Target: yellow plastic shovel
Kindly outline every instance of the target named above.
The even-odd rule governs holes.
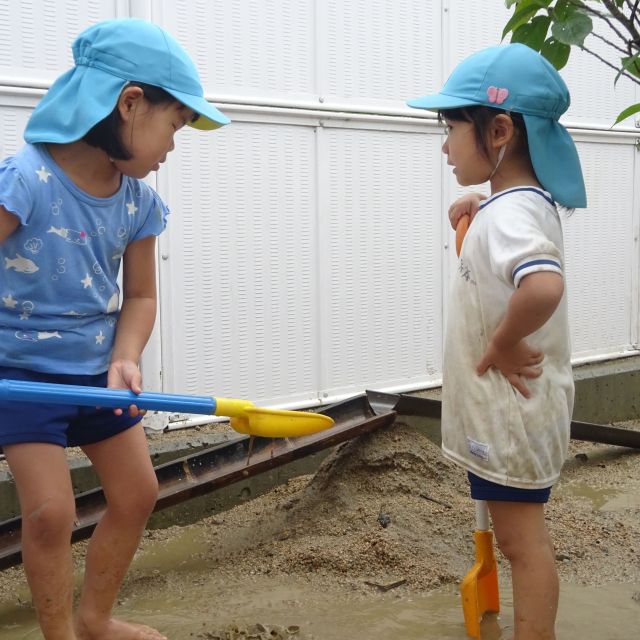
[[[476,529],[474,533],[476,561],[461,583],[461,594],[465,624],[468,635],[475,638],[480,638],[480,623],[484,614],[488,612],[500,612],[497,567],[493,549],[493,536],[489,526],[489,514],[487,505],[484,500],[476,500]]]
[[[273,438],[286,438],[307,435],[321,431],[332,426],[334,422],[329,416],[301,411],[293,411],[261,408],[246,400],[148,392],[136,394],[129,390],[34,382],[0,379],[0,398],[6,400],[86,406],[95,406],[124,409],[135,404],[138,408],[162,411],[190,413],[231,417],[231,426],[238,432],[250,435]]]

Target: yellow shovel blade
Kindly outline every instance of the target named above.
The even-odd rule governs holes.
[[[250,435],[271,438],[282,438],[297,437],[312,434],[330,427],[335,423],[329,416],[307,412],[260,408],[255,406],[249,401],[224,398],[217,398],[215,414],[230,417],[231,426],[238,432]]]
[[[497,568],[493,548],[493,536],[491,531],[475,530],[474,535],[476,554],[476,562],[461,583],[461,593],[465,625],[468,635],[475,638],[480,638],[480,623],[485,612],[499,612],[499,598]]]

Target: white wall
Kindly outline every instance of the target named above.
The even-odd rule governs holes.
[[[359,392],[366,388],[406,390],[438,384],[441,374],[441,350],[449,274],[455,261],[446,214],[447,204],[461,192],[441,157],[442,132],[430,115],[404,107],[404,99],[437,90],[458,60],[479,48],[496,43],[509,14],[501,0],[218,0],[128,0],[73,2],[0,0],[0,144],[3,155],[17,149],[28,113],[50,81],[71,64],[69,45],[78,31],[94,21],[113,16],[134,15],[151,19],[170,29],[197,61],[207,94],[234,122],[211,134],[181,131],[176,150],[157,176],[156,186],[173,210],[168,231],[159,242],[160,318],[144,361],[146,387],[176,392],[246,397],[265,405],[307,405]],[[638,257],[640,168],[633,121],[612,131],[608,128],[618,112],[640,98],[637,88],[621,80],[614,93],[612,72],[588,55],[574,52],[564,75],[574,100],[565,120],[577,140],[589,192],[589,208],[566,219],[566,242],[574,358],[590,359],[634,351],[638,341]]]

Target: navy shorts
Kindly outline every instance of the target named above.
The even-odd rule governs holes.
[[[541,503],[546,503],[550,499],[551,487],[539,489],[525,489],[506,486],[491,482],[480,477],[468,471],[468,477],[471,487],[471,497],[476,500],[499,501]]]
[[[143,416],[130,417],[126,411],[120,416],[115,415],[112,408],[81,407],[70,405],[62,405],[13,401],[0,401],[0,445],[24,443],[49,443],[63,446],[79,446],[91,444],[104,440],[121,432],[139,423]],[[23,369],[4,367],[0,366],[0,378],[87,386],[106,387],[107,381],[107,373],[92,375],[73,375],[47,374]]]

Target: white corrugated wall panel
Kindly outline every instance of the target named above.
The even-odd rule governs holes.
[[[68,0],[63,3],[44,0],[37,0],[28,2],[6,1],[0,2],[0,76],[6,79],[11,78],[19,85],[24,85],[30,78],[50,82],[72,65],[71,43],[78,33],[90,25],[98,21],[123,15],[124,0],[114,0],[106,2],[98,0]]]
[[[161,268],[163,356],[166,388],[256,399],[268,404],[317,399],[319,377],[317,290],[318,257],[316,240],[315,157],[315,135],[312,126],[235,121],[234,125],[209,135],[190,131],[181,132],[178,147],[160,178],[159,188],[172,205],[169,233],[162,237]]]
[[[610,143],[605,140],[579,141],[578,147],[587,186],[589,207],[563,216],[566,256],[566,274],[568,291],[573,354],[574,358],[623,352],[631,348],[634,341],[632,311],[634,307],[634,274],[638,269],[638,242],[636,229],[640,212],[634,209],[634,183],[638,176],[634,174],[637,152],[629,139]]]
[[[152,17],[163,24],[172,32],[199,63],[199,69],[206,93],[258,96],[265,98],[308,97],[315,93],[315,70],[314,0],[244,0],[240,2],[202,0],[176,1],[170,0],[158,0],[153,4]]]
[[[380,129],[338,128],[324,127],[319,138],[321,153],[321,234],[323,238],[320,255],[325,303],[322,307],[323,347],[321,355],[325,376],[323,392],[329,395],[358,391],[368,387],[418,386],[440,376],[441,367],[442,322],[441,315],[441,221],[439,136],[419,132],[387,130]]]
[[[438,69],[442,53],[438,38],[441,28],[441,11],[438,2],[417,2],[413,0],[329,0],[318,3],[318,57],[319,93],[329,102],[367,104],[371,105],[389,103],[401,106],[405,99],[418,93],[436,90],[440,82],[439,75],[432,72]]]
[[[31,106],[19,105],[5,97],[0,97],[0,158],[13,154],[24,144],[22,136],[25,127],[32,110]]]

